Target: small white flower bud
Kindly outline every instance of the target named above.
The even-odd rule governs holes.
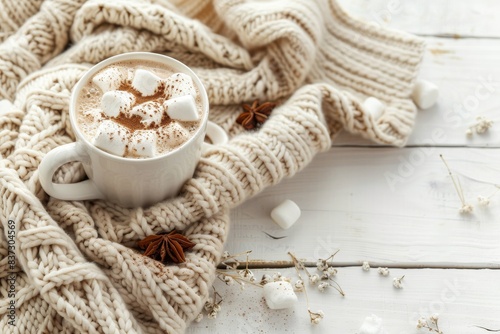
[[[318,275],[316,274],[314,274],[309,277],[309,282],[311,285],[315,285],[320,279]]]
[[[473,212],[473,206],[469,204],[465,204],[459,209],[459,213],[464,214],[469,214]]]
[[[304,287],[304,285],[303,281],[299,279],[295,282],[294,287],[296,291],[303,291]]]
[[[429,319],[434,323],[438,323],[437,322],[439,318],[439,314],[435,313],[431,315]]]
[[[326,282],[323,282],[318,285],[318,289],[320,292],[324,292],[330,285],[330,284]]]
[[[336,268],[330,267],[325,271],[330,275],[328,276],[336,276],[338,272]]]
[[[418,330],[419,329],[427,326],[426,318],[422,317],[418,319],[417,326]]]
[[[370,270],[370,266],[369,262],[365,261],[364,261],[362,265],[362,269],[365,271],[369,271]]]
[[[386,267],[379,267],[378,269],[378,273],[383,276],[388,276],[390,273],[389,269]]]
[[[402,281],[404,277],[405,276],[400,276],[402,277],[395,277],[393,280],[393,286],[398,289],[402,289],[403,287]]]
[[[232,277],[228,276],[223,276],[223,281],[228,285],[233,285],[234,283],[234,279]]]
[[[478,196],[478,202],[480,206],[487,206],[491,203],[490,202],[489,198],[482,196]]]
[[[316,264],[318,270],[323,271],[327,269],[328,267],[328,265],[326,261],[327,260],[319,259]]]

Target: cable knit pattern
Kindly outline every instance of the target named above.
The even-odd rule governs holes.
[[[115,0],[75,0],[15,1],[0,1],[0,94],[4,99],[0,104],[0,311],[0,333],[182,333],[201,310],[208,297],[229,228],[229,210],[286,177],[291,177],[306,166],[318,152],[328,150],[332,140],[342,129],[380,143],[398,146],[404,145],[412,129],[416,110],[409,98],[424,49],[423,41],[410,35],[374,27],[350,17],[334,0],[255,1],[249,0]],[[210,119],[223,127],[231,137],[230,142],[205,152],[192,179],[187,182],[178,197],[144,208],[123,208],[105,201],[63,201],[48,197],[39,184],[38,167],[45,154],[52,149],[75,140],[69,120],[68,105],[72,88],[90,66],[111,56],[130,51],[150,51],[172,56],[192,67],[206,87],[211,104]],[[166,265],[141,255],[135,243],[146,235],[174,229],[182,230],[197,245],[186,254],[187,263]],[[241,111],[241,104],[255,99],[276,101],[278,105],[264,125],[256,131],[246,131],[234,121]],[[80,163],[70,163],[59,169],[53,178],[60,183],[78,182],[86,177]],[[10,326],[7,315],[9,303],[7,275],[16,273],[16,325]],[[384,101],[386,107],[380,119],[375,119],[362,108],[362,101],[370,95]],[[8,263],[8,220],[15,222],[16,263],[13,270]]]
[[[0,42],[4,41],[7,38],[15,32],[26,20],[37,12],[42,4],[43,0],[19,0],[15,1],[9,0],[1,0],[0,3]]]

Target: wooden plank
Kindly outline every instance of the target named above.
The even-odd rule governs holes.
[[[367,273],[358,268],[339,268],[336,279],[346,293],[346,297],[342,298],[333,290],[322,293],[307,284],[310,306],[313,311],[322,310],[326,315],[319,325],[310,325],[304,293],[298,293],[299,302],[290,310],[270,310],[266,305],[260,288],[250,286],[243,291],[237,285],[227,286],[219,281],[216,282],[216,289],[223,297],[220,312],[215,320],[206,317],[199,323],[193,323],[187,330],[187,334],[213,333],[356,333],[366,317],[374,314],[383,319],[383,324],[388,333],[408,334],[429,333],[429,331],[417,331],[416,324],[419,317],[427,317],[434,313],[439,313],[439,325],[444,334],[464,334],[487,333],[474,325],[480,325],[495,329],[500,328],[500,321],[498,317],[500,310],[500,284],[497,271],[489,270],[400,269],[392,269],[390,277],[382,277],[373,268]],[[395,289],[392,285],[392,277],[398,277],[404,275],[404,289]],[[297,279],[294,269],[280,270],[283,275]],[[277,270],[254,270],[255,276],[259,278],[265,273],[272,274]]]
[[[500,125],[498,114],[500,107],[500,68],[497,64],[500,60],[500,44],[493,40],[473,39],[455,39],[427,38],[428,48],[419,74],[420,78],[433,82],[440,87],[440,96],[437,105],[427,110],[419,111],[414,130],[407,145],[430,145],[484,147],[500,147],[500,131],[496,131]],[[465,135],[465,131],[476,122],[478,116],[484,117],[495,122],[488,133],[481,135],[475,135],[470,138]],[[376,144],[358,137],[343,133],[334,141],[333,146],[355,145],[372,146]]]
[[[300,294],[298,306],[290,310],[272,311],[267,308],[258,289],[250,287],[242,291],[237,286],[228,287],[219,281],[215,283],[224,300],[217,321],[205,319],[189,328],[187,333],[355,333],[365,317],[373,313],[383,318],[388,333],[419,333],[415,324],[419,317],[438,312],[443,333],[486,333],[475,324],[499,330],[499,283],[497,270],[417,269],[391,269],[391,276],[405,275],[405,289],[393,289],[391,277],[381,277],[373,270],[364,273],[359,266],[366,259],[374,265],[387,265],[395,267],[443,267],[500,268],[500,227],[496,222],[500,209],[500,193],[492,197],[489,207],[479,207],[475,198],[479,195],[489,196],[495,192],[499,172],[497,166],[500,138],[495,127],[485,136],[467,139],[464,133],[478,115],[497,121],[495,115],[500,106],[499,86],[500,74],[497,63],[500,58],[500,48],[493,40],[430,38],[420,77],[434,82],[440,86],[441,96],[437,107],[419,112],[416,128],[409,141],[413,148],[399,149],[375,147],[336,147],[317,157],[311,165],[298,175],[246,202],[232,211],[232,227],[226,248],[232,253],[252,250],[252,265],[289,266],[287,252],[291,250],[313,264],[318,257],[326,257],[340,248],[334,262],[348,267],[339,268],[338,281],[346,293],[345,299],[332,291],[323,296],[315,289],[309,289],[312,310],[322,309],[327,316],[319,326],[310,325],[304,296]],[[479,37],[500,38],[500,23],[495,19],[494,0],[456,1],[340,0],[349,11],[375,23],[427,36]],[[289,197],[303,209],[301,219],[289,230],[282,230],[271,221],[269,214],[272,208]],[[452,169],[460,179],[466,201],[474,204],[475,209],[472,215],[459,215],[460,201],[444,166],[438,156],[444,154]],[[338,146],[353,145],[374,146],[370,142],[344,134],[333,143]],[[253,269],[258,278],[264,273],[274,273],[277,269]],[[280,268],[281,273],[296,278],[293,268]],[[464,149],[465,146],[486,147],[481,149]],[[286,237],[274,240],[263,232],[276,237]],[[454,146],[458,148],[440,148],[435,146]]]
[[[417,1],[401,0],[338,0],[345,9],[354,16],[361,18],[375,25],[399,29],[418,34],[427,35],[443,35],[455,37],[500,37],[500,23],[498,19],[498,2],[494,0],[476,0],[472,2],[468,0],[421,0]]]
[[[333,148],[318,156],[304,171],[247,201],[232,211],[232,225],[226,248],[233,253],[252,250],[252,259],[262,261],[288,261],[287,250],[294,250],[310,261],[326,256],[337,249],[341,250],[336,259],[345,264],[358,264],[364,260],[387,264],[403,263],[417,266],[500,267],[500,225],[497,220],[500,215],[500,192],[491,198],[491,204],[486,207],[479,206],[477,200],[478,195],[490,196],[498,189],[493,185],[499,182],[498,158],[500,154],[500,149],[424,148]],[[269,214],[272,209],[286,198],[296,202],[303,212],[298,222],[288,230],[283,230],[272,222]],[[461,182],[466,200],[476,207],[471,215],[459,214],[461,203],[439,154],[443,154]],[[275,240],[264,233],[274,236],[286,238]]]

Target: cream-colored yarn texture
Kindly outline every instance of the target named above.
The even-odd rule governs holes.
[[[424,49],[423,41],[410,35],[377,27],[350,17],[334,0],[146,0],[0,0],[0,164],[0,333],[182,333],[201,310],[208,297],[229,228],[229,210],[267,187],[295,174],[306,166],[318,152],[329,150],[332,140],[342,129],[380,143],[398,146],[404,145],[413,127],[416,109],[409,99]],[[199,75],[208,92],[211,105],[210,118],[227,130],[231,137],[229,144],[213,148],[203,156],[192,179],[187,182],[179,196],[146,208],[125,209],[104,201],[63,201],[48,197],[40,186],[37,167],[48,150],[75,140],[68,117],[68,103],[72,87],[91,65],[111,56],[130,51],[149,51],[169,55],[187,64]],[[179,229],[197,244],[188,254],[185,265],[163,264],[143,256],[135,247],[136,242],[148,234]],[[241,104],[255,100],[279,102],[269,119],[259,130],[247,131],[234,122],[241,111]],[[62,166],[55,177],[59,183],[76,182],[86,177],[78,162]],[[378,120],[362,108],[362,101],[370,95],[382,100],[387,106]],[[15,271],[8,262],[9,231],[15,231]],[[9,298],[7,276],[15,274],[15,299]],[[8,309],[12,299],[15,303],[16,313],[15,325],[9,324]]]

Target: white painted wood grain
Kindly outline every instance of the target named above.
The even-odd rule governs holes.
[[[345,9],[353,15],[379,26],[388,27],[418,34],[431,35],[436,35],[440,34],[453,36],[500,37],[500,23],[498,19],[498,0],[420,0],[416,1],[400,0],[339,0]]]
[[[201,322],[192,324],[187,334],[210,333],[294,333],[300,334],[313,333],[324,333],[355,334],[366,317],[374,314],[383,319],[385,328],[389,334],[413,334],[430,332],[416,329],[417,319],[422,316],[426,317],[439,312],[439,325],[445,334],[464,334],[487,333],[473,326],[480,325],[495,329],[500,328],[500,319],[498,315],[500,311],[500,282],[497,271],[491,270],[397,269],[392,269],[389,277],[381,277],[374,268],[366,273],[359,267],[352,268],[340,268],[336,279],[346,293],[346,297],[342,298],[333,290],[321,293],[307,285],[312,311],[323,310],[326,316],[319,325],[310,325],[304,295],[298,292],[299,302],[293,309],[283,310],[271,310],[267,308],[260,288],[250,287],[242,290],[235,286],[226,286],[219,281],[216,285],[218,291],[223,297],[222,308],[216,320],[204,318]],[[403,289],[399,290],[392,287],[392,277],[405,275]],[[290,269],[281,269],[281,273],[296,279],[295,270]],[[273,273],[277,270],[254,270],[255,275],[260,278],[263,273]]]
[[[477,203],[477,195],[489,196],[496,191],[494,184],[500,182],[500,149],[423,148],[334,148],[316,157],[314,161],[299,174],[247,201],[232,212],[232,224],[226,248],[235,253],[248,250],[253,250],[252,258],[260,260],[287,260],[286,250],[294,249],[309,260],[326,255],[340,248],[337,261],[356,263],[365,260],[387,263],[404,263],[465,266],[500,266],[500,192],[492,198],[489,207],[480,207]],[[283,230],[272,221],[268,213],[285,198],[296,202],[303,212],[298,222],[288,230]],[[458,212],[461,203],[439,154],[443,154],[454,171],[459,177],[465,193],[466,200],[476,206],[472,215],[462,215]],[[270,239],[264,232],[278,237],[287,236],[279,240]]]
[[[419,74],[419,78],[430,81],[438,85],[440,92],[438,103],[432,108],[419,111],[414,130],[408,141],[408,145],[433,145],[483,147],[500,147],[500,141],[500,75],[500,43],[494,40],[482,39],[458,39],[426,38],[428,47]],[[465,131],[476,122],[478,115],[495,121],[492,129],[485,135],[476,135],[470,138],[465,135]],[[376,144],[359,137],[343,133],[334,141],[333,146],[354,145],[372,146]]]

